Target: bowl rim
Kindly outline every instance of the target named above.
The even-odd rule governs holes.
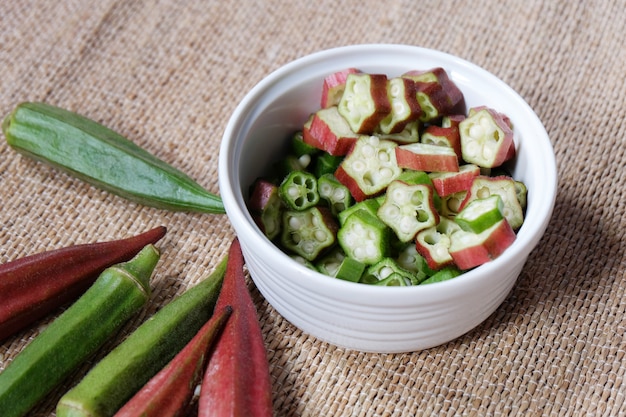
[[[220,193],[228,215],[237,235],[246,235],[245,239],[251,247],[269,246],[270,253],[279,261],[284,262],[303,276],[302,283],[309,288],[326,287],[339,296],[347,291],[355,298],[362,297],[371,298],[381,294],[412,298],[419,294],[425,297],[436,297],[454,288],[453,294],[474,287],[477,280],[483,280],[485,276],[496,275],[502,264],[524,261],[539,242],[550,220],[556,199],[558,179],[554,151],[546,130],[536,113],[520,95],[501,79],[479,66],[459,57],[437,50],[411,45],[376,43],[347,45],[319,51],[303,56],[283,65],[271,72],[255,85],[238,104],[229,119],[223,134],[218,163]],[[496,259],[464,273],[459,277],[432,285],[399,287],[380,287],[350,282],[327,276],[298,264],[266,238],[254,223],[245,203],[245,198],[239,186],[240,182],[238,170],[234,176],[227,175],[235,160],[234,155],[239,155],[242,144],[235,140],[239,131],[245,131],[251,117],[252,111],[265,92],[269,90],[287,76],[299,70],[339,55],[366,53],[373,55],[391,53],[408,53],[427,56],[443,63],[451,63],[469,73],[477,74],[493,83],[496,88],[505,90],[510,97],[533,125],[541,147],[539,154],[543,159],[543,167],[547,173],[545,187],[548,194],[544,196],[535,212],[536,219],[532,224],[524,222],[514,243]],[[456,71],[451,77],[460,76]]]

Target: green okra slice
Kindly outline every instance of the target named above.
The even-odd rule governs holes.
[[[406,286],[410,285],[405,278],[405,277],[400,274],[394,273],[385,278],[374,283],[373,285],[380,286]]]
[[[433,189],[423,184],[407,184],[401,181],[393,181],[389,186],[385,195],[385,199],[378,210],[378,217],[394,231],[401,242],[407,242],[415,238],[416,234],[421,230],[437,225],[439,221],[439,216],[433,202]]]
[[[299,170],[290,172],[282,182],[279,188],[279,194],[286,206],[293,210],[305,210],[318,204],[320,198],[317,186],[317,179],[312,173],[305,171]]]
[[[358,282],[365,270],[365,265],[357,260],[347,257],[340,247],[336,247],[327,255],[322,258],[316,265],[320,272],[329,276],[353,282]]]
[[[438,271],[426,280],[422,281],[420,285],[424,285],[431,284],[448,280],[458,277],[462,272],[457,267],[453,266],[448,266]]]
[[[334,177],[334,175],[329,173],[319,177],[317,186],[320,198],[321,198],[327,202],[333,215],[337,216],[340,212],[345,210],[353,204],[353,199],[349,190]]]
[[[488,197],[471,201],[458,213],[454,220],[463,230],[472,232],[478,234],[492,226],[503,218],[504,205],[502,199],[497,193]]]
[[[263,232],[270,240],[275,238],[279,234],[281,225],[282,200],[279,195],[278,187],[274,184],[264,179],[258,179],[253,185],[249,203],[251,214],[256,223]]]
[[[380,282],[385,280],[394,275],[397,279],[401,279],[404,283],[404,285],[410,285],[417,284],[417,279],[413,273],[401,267],[393,258],[386,257],[375,264],[368,267],[364,274],[363,283],[367,283],[380,284]]]
[[[428,265],[426,260],[417,250],[416,246],[412,241],[400,249],[395,259],[396,263],[403,269],[411,272],[415,280],[414,284],[418,284],[433,274],[434,272]]]
[[[340,225],[343,225],[348,217],[355,212],[359,210],[364,210],[375,216],[377,215],[378,208],[380,207],[381,202],[379,198],[371,198],[361,201],[350,206],[344,210],[338,213],[338,218]]]
[[[337,239],[346,255],[366,265],[372,265],[389,255],[391,232],[388,226],[377,217],[366,210],[358,210],[347,217],[337,234]]]
[[[337,225],[335,219],[327,208],[316,206],[301,211],[291,210],[285,210],[283,213],[283,222],[281,236],[281,243],[284,248],[290,252],[301,256],[308,261],[314,261],[322,251],[334,245],[337,239]]]
[[[343,160],[345,156],[335,156],[325,152],[316,155],[312,163],[312,171],[314,175],[318,178],[326,174],[333,174],[339,166]]]

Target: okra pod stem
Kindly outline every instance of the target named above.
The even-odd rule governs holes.
[[[220,197],[206,190],[187,175],[153,155],[119,134],[96,122],[78,114],[43,103],[34,103],[26,102],[19,105],[4,120],[2,128],[8,144],[18,152],[63,170],[97,187],[141,204],[158,208],[177,211],[193,211],[209,213],[226,213]]]
[[[119,345],[93,367],[83,379],[60,399],[56,411],[57,417],[109,417],[114,415],[134,394],[166,365],[194,336],[212,315],[226,270],[226,258],[224,258],[210,276],[165,306],[142,324]]]
[[[0,375],[0,414],[4,417],[19,417],[24,415],[85,360],[93,354],[133,315],[147,302],[150,292],[149,279],[160,257],[158,250],[151,244],[140,251],[131,261],[107,268],[83,295],[34,339],[5,369]]]
[[[82,294],[96,279],[103,270],[117,263],[129,260],[148,244],[154,244],[165,235],[166,229],[163,225],[136,236],[114,241],[91,243],[71,246],[28,256],[0,265],[0,341],[8,337]]]

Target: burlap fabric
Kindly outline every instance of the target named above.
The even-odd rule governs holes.
[[[0,113],[7,114],[19,101],[43,100],[81,113],[108,125],[217,192],[217,158],[222,132],[235,105],[256,82],[280,65],[313,51],[355,43],[404,43],[443,50],[476,63],[503,79],[525,98],[544,122],[555,149],[560,179],[555,213],[544,237],[530,257],[519,280],[504,304],[482,325],[455,341],[421,352],[401,354],[367,354],[334,347],[302,333],[277,314],[251,285],[266,342],[276,416],[542,415],[613,416],[626,414],[626,339],[625,175],[626,7],[624,0],[601,1],[383,1],[194,1],[152,0],[130,1],[5,1],[0,10]],[[206,276],[226,252],[234,235],[225,216],[172,213],[140,206],[98,190],[53,169],[20,156],[0,143],[0,262],[71,244],[126,237],[163,223],[169,234],[159,243],[164,255],[154,278],[152,302],[110,345],[114,344],[160,306]],[[0,345],[0,370],[50,321],[52,316]],[[30,415],[53,416],[56,401],[100,356],[96,357],[73,375]]]

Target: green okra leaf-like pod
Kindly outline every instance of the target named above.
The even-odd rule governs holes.
[[[127,199],[147,206],[176,211],[192,211],[210,213],[225,213],[224,207],[220,197],[208,191],[187,175],[153,155],[116,132],[96,122],[78,114],[45,103],[33,102],[20,103],[4,120],[2,128],[8,144],[20,153],[63,170],[97,187]]]
[[[148,301],[150,292],[149,279],[160,257],[159,251],[150,243],[128,262],[118,264],[106,269],[83,295],[44,330],[11,361],[0,375],[0,414],[4,417],[22,417],[77,367],[92,355],[134,315]]]

